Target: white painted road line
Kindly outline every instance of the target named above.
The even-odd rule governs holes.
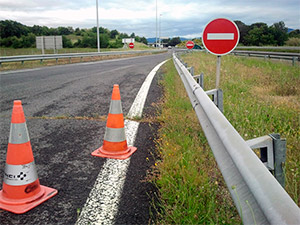
[[[114,224],[115,216],[117,212],[127,172],[130,162],[130,158],[125,160],[107,159],[103,167],[98,176],[86,202],[77,220],[76,224],[80,225],[93,224],[93,225],[100,224]],[[141,116],[146,98],[153,78],[160,66],[164,64],[168,60],[166,60],[155,67],[148,75],[139,91],[139,92],[132,106],[141,107],[141,109],[137,110],[132,107],[129,111],[130,118]],[[139,123],[134,121],[126,120],[124,122],[127,141],[128,146],[133,146],[138,131]],[[139,98],[145,99],[143,101]],[[137,150],[141,152],[141,149]]]
[[[141,117],[142,115],[143,110],[144,106],[147,96],[150,86],[155,75],[158,70],[167,60],[164,61],[156,66],[148,75],[140,89],[136,97],[134,102],[131,107],[127,116],[128,118],[133,119],[136,117]]]
[[[234,33],[207,33],[207,40],[234,40]]]
[[[121,195],[126,177],[126,175],[130,161],[130,158],[124,160],[108,159],[106,161],[96,180],[87,200],[76,223],[81,225],[86,224],[113,224],[115,216],[118,210],[119,201],[121,197]],[[130,132],[126,132],[127,140],[128,145],[133,145],[135,140],[139,124],[138,122],[125,120],[125,130]]]
[[[2,72],[0,72],[0,75],[15,74],[19,73],[28,72],[34,71],[41,70],[41,68],[35,68],[31,69],[27,69],[17,70]]]

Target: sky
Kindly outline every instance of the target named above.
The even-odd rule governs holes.
[[[282,20],[288,28],[296,29],[300,28],[300,0],[207,0],[205,1],[195,0],[98,0],[99,16],[99,25],[110,30],[116,29],[120,32],[130,34],[134,32],[138,36],[152,37],[156,37],[156,27],[161,37],[173,37],[178,36],[188,38],[200,37],[205,26],[208,22],[216,18],[227,18],[233,20],[239,20],[248,25],[258,22],[263,22],[269,25],[269,26]],[[74,28],[91,28],[96,26],[96,0],[14,0],[0,0],[0,20],[13,20],[29,26],[38,25],[51,27],[55,28],[61,26],[66,27],[70,26]],[[156,24],[156,1],[157,1],[157,25]]]

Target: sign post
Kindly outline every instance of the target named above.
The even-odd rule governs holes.
[[[42,48],[41,46],[42,50],[42,54],[44,55],[45,53],[44,49],[45,51],[44,38],[42,35],[40,39],[41,40],[41,44]]]
[[[209,22],[205,27],[203,31],[202,38],[202,42],[205,48],[211,53],[217,56],[217,60],[216,83],[216,88],[219,89],[220,78],[221,56],[228,54],[235,49],[239,41],[240,33],[239,35],[239,30],[236,24],[232,21],[228,19],[222,18],[218,18]]]
[[[216,89],[220,88],[219,87],[220,81],[220,75],[221,61],[221,56],[217,56],[217,61],[216,76]]]

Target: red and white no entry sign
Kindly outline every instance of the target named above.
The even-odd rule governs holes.
[[[202,37],[202,41],[204,46],[207,50],[213,54],[218,55],[225,55],[231,52],[237,45],[239,41],[239,30],[236,24],[232,21],[228,19],[222,18],[218,18],[209,22],[205,27],[203,31]]]
[[[134,43],[130,43],[129,46],[129,48],[132,48],[130,49],[134,48]]]
[[[189,41],[186,43],[186,47],[189,49],[192,49],[194,46],[194,42],[193,41]]]

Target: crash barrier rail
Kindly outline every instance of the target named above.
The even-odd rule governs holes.
[[[244,49],[261,49],[259,50],[263,49],[267,50],[271,49],[280,50],[298,50],[299,52],[300,48],[300,47],[296,46],[237,46],[237,50]]]
[[[231,54],[238,56],[258,57],[261,57],[267,59],[271,59],[288,60],[292,61],[292,65],[294,66],[298,62],[300,62],[300,53],[279,52],[262,51],[258,51],[238,50],[234,50]],[[208,52],[204,49],[203,50],[193,49],[189,50],[185,49],[176,49],[176,52],[183,52],[204,51]],[[271,49],[286,49],[299,50],[296,48],[290,48],[284,47],[286,48],[281,48],[277,47],[278,48],[269,48]],[[258,48],[257,46],[257,49],[265,49],[263,48]],[[255,47],[250,47],[253,48]]]
[[[285,188],[285,178],[283,170],[283,165],[285,164],[286,154],[286,139],[281,139],[279,134],[272,134],[253,139],[246,142],[252,148],[250,149],[256,150],[259,155],[261,160],[264,164],[275,177],[280,184]],[[223,114],[223,91],[220,89],[213,89],[205,92],[206,94],[211,96],[214,103],[219,109]],[[194,67],[187,67],[187,63],[181,61],[186,68],[204,91],[204,74],[202,73],[199,75],[194,75]]]
[[[41,64],[44,60],[56,59],[56,62],[58,62],[58,59],[62,59],[69,58],[70,63],[72,58],[79,58],[88,57],[104,56],[119,55],[137,54],[152,53],[158,53],[166,51],[167,50],[137,50],[135,51],[121,51],[101,52],[80,53],[56,54],[52,54],[36,55],[24,55],[14,56],[0,57],[0,67],[2,63],[13,62],[21,62],[23,65],[25,61],[31,61],[40,60]]]
[[[262,57],[266,59],[278,59],[287,60],[291,60],[293,65],[295,65],[297,61],[300,61],[300,53],[295,53],[281,52],[277,52],[259,51],[250,51],[238,50],[234,50],[232,53],[232,54],[237,55],[253,57]]]
[[[295,203],[250,147],[259,148],[271,143],[269,138],[266,142],[262,140],[255,140],[251,143],[245,141],[234,128],[192,76],[186,67],[177,57],[174,53],[173,58],[174,64],[182,80],[193,107],[217,162],[219,168],[223,176],[237,209],[244,224],[300,224],[300,210]],[[284,139],[283,142],[275,143],[280,149],[284,144]],[[276,140],[278,140],[278,135],[273,135]],[[259,143],[264,143],[260,146]]]

